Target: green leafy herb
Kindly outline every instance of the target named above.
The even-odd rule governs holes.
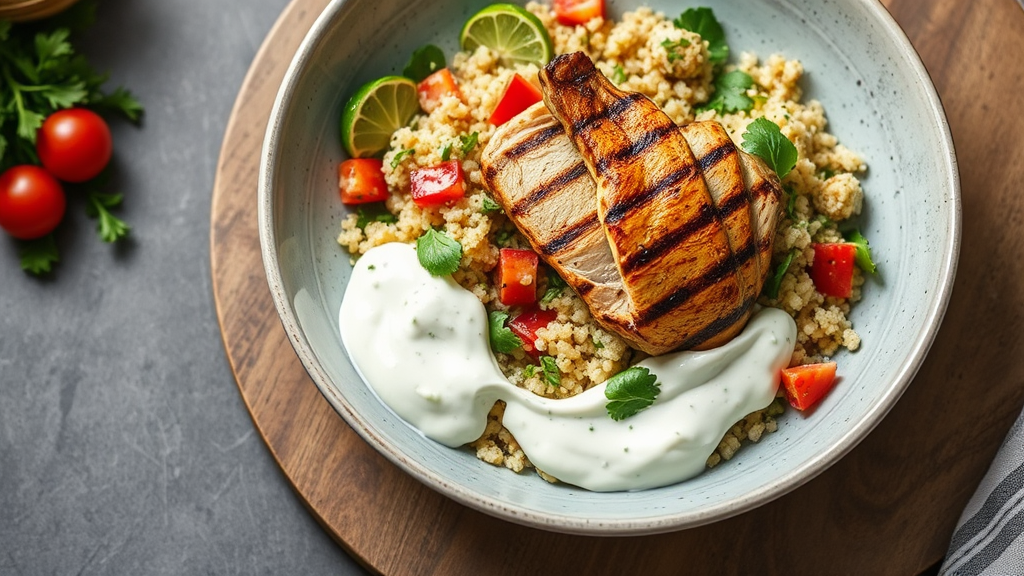
[[[613,70],[613,74],[612,79],[615,84],[621,84],[627,80],[627,76],[622,66],[620,65],[616,65]]]
[[[714,109],[721,114],[743,111],[748,111],[753,108],[754,101],[745,92],[754,85],[752,77],[738,69],[733,71],[720,75],[716,78],[714,84],[715,88],[714,97],[706,104],[700,107],[700,110]]]
[[[415,150],[413,149],[405,149],[395,154],[390,163],[391,169],[396,169],[405,158],[414,154]]]
[[[489,196],[485,195],[482,202],[482,213],[487,214],[495,212],[501,211],[502,209],[501,205],[497,203],[494,199]]]
[[[441,159],[446,162],[450,159],[453,143],[449,142],[442,148],[441,155]]]
[[[785,186],[784,188],[787,194],[787,202],[785,212],[786,216],[791,220],[796,221],[795,207],[797,196],[797,194],[793,188],[789,186]]]
[[[467,157],[470,152],[475,148],[478,142],[479,134],[475,131],[468,135],[460,135],[460,150],[463,158]]]
[[[549,269],[547,276],[547,288],[540,302],[546,304],[558,297],[562,294],[567,284],[553,269]]]
[[[423,235],[418,238],[416,245],[418,261],[432,276],[442,276],[454,273],[458,268],[462,254],[462,247],[460,243],[444,233],[431,228]]]
[[[118,88],[108,95],[101,89],[108,75],[97,73],[81,55],[76,54],[70,40],[71,30],[67,25],[74,19],[54,18],[30,24],[13,24],[6,21],[0,22],[0,135],[0,171],[19,164],[38,164],[34,147],[36,134],[44,119],[57,110],[77,105],[120,113],[130,120],[137,121],[143,110],[141,105],[125,88]],[[84,3],[75,13],[84,25],[90,22],[89,11],[92,3]]]
[[[122,220],[112,214],[109,209],[117,207],[122,203],[123,195],[119,194],[109,194],[92,191],[87,195],[88,203],[86,209],[88,216],[98,219],[97,229],[103,242],[112,243],[128,235],[131,228]]]
[[[868,240],[861,234],[859,230],[854,230],[846,234],[845,240],[856,245],[855,260],[856,265],[862,270],[873,275],[877,273],[877,268],[872,258]]]
[[[511,243],[512,238],[515,234],[514,230],[506,228],[502,228],[496,232],[495,237],[495,242],[498,246],[503,247],[508,247]]]
[[[782,134],[778,125],[766,118],[762,117],[752,122],[742,136],[743,140],[742,146],[744,150],[761,158],[777,173],[780,179],[785,177],[795,166],[798,156],[796,147]]]
[[[532,378],[535,374],[538,366],[532,365],[527,365],[523,370],[523,374],[525,378]]]
[[[522,347],[522,340],[511,331],[505,324],[508,317],[508,313],[496,310],[489,313],[489,340],[493,351],[508,354],[521,347]]]
[[[403,75],[418,83],[431,74],[446,67],[446,61],[444,53],[441,49],[436,46],[429,44],[415,50],[412,54],[408,62],[403,70]]]
[[[699,34],[703,40],[708,42],[708,48],[710,61],[715,64],[724,64],[729,58],[729,47],[725,40],[725,34],[720,24],[715,17],[712,9],[704,7],[686,9],[680,16],[673,21],[676,27]]]
[[[776,299],[784,276],[791,264],[795,256],[796,252],[792,250],[779,265],[770,277],[766,280],[763,290],[764,294],[771,299]]]
[[[52,264],[59,261],[59,255],[54,237],[51,233],[41,238],[20,242],[19,253],[21,268],[30,274],[39,275],[50,272]]]
[[[606,406],[609,416],[614,420],[619,421],[632,416],[652,405],[660,392],[660,386],[657,382],[657,377],[650,372],[648,368],[634,366],[614,376],[606,382],[605,395],[609,401]]]
[[[364,229],[371,222],[376,222],[393,223],[397,222],[396,216],[387,211],[386,207],[383,202],[362,204],[357,210],[357,227]]]
[[[833,170],[827,168],[824,169],[817,175],[820,180],[827,180],[834,176],[837,173]]]
[[[688,39],[683,38],[677,41],[674,41],[666,39],[660,45],[665,48],[667,52],[667,59],[670,64],[685,56],[681,50],[691,45]]]
[[[542,356],[540,359],[541,365],[544,375],[545,382],[550,386],[556,388],[560,386],[561,382],[561,373],[554,358],[550,356]]]
[[[595,349],[603,349],[605,346],[602,341],[599,340],[595,338],[592,338],[593,345]]]

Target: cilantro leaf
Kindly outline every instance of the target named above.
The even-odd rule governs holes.
[[[542,356],[540,360],[545,382],[550,386],[556,388],[561,385],[561,373],[554,358],[550,356]]]
[[[52,264],[59,261],[59,254],[53,234],[49,234],[41,238],[21,242],[19,249],[20,265],[23,270],[34,275],[40,275],[51,271]]]
[[[785,185],[784,189],[788,196],[785,211],[786,216],[791,220],[796,220],[796,214],[795,214],[797,194],[791,187]]]
[[[846,235],[846,240],[856,245],[855,260],[856,265],[862,270],[873,275],[877,273],[877,268],[871,257],[870,247],[867,239],[861,234],[859,230],[853,230]]]
[[[410,148],[411,149],[406,149],[399,152],[393,157],[390,163],[390,167],[395,170],[407,156],[414,154],[415,150]]]
[[[562,294],[567,284],[553,269],[549,269],[547,276],[547,288],[540,302],[545,304],[558,297]]]
[[[489,196],[485,195],[483,199],[482,213],[487,214],[500,211],[502,210],[502,206]]]
[[[460,149],[464,159],[473,149],[477,145],[479,136],[478,132],[474,132],[469,135],[460,135]]]
[[[688,8],[677,18],[673,22],[676,27],[699,34],[703,40],[708,42],[709,60],[715,64],[724,64],[729,58],[729,47],[725,40],[725,34],[720,24],[715,17],[712,9],[706,7]]]
[[[491,311],[488,318],[489,330],[489,340],[493,351],[508,354],[517,349],[522,347],[522,340],[512,332],[509,328],[504,325],[509,315],[503,311]]]
[[[613,70],[613,74],[612,79],[615,84],[621,84],[627,80],[627,76],[624,69],[621,65],[616,65]]]
[[[452,274],[458,269],[462,254],[462,244],[443,233],[431,228],[423,235],[417,239],[416,245],[418,261],[432,276],[440,276]]]
[[[442,148],[441,157],[442,161],[446,162],[450,159],[453,143],[449,142]]]
[[[415,50],[412,54],[408,62],[403,70],[403,75],[418,83],[431,74],[446,67],[446,60],[443,52],[439,47],[429,44]]]
[[[96,98],[90,98],[90,106],[120,112],[132,122],[138,122],[143,112],[143,107],[133,94],[123,87],[118,87],[110,95],[101,95]]]
[[[112,243],[125,237],[131,229],[126,223],[110,213],[109,209],[119,206],[124,198],[121,194],[107,194],[96,192],[89,192],[88,197],[87,212],[91,217],[98,218],[97,230],[104,242]]]
[[[766,281],[762,292],[770,299],[776,299],[784,276],[790,266],[795,255],[795,251],[791,251],[780,264],[773,273]]]
[[[383,202],[362,204],[357,210],[357,220],[356,224],[358,228],[363,229],[371,222],[376,222],[393,223],[397,222],[397,217],[389,212]]]
[[[742,136],[743,140],[742,147],[746,152],[759,156],[777,173],[780,179],[785,177],[795,166],[798,156],[797,148],[782,134],[778,125],[766,118],[762,117],[752,122]]]
[[[745,92],[754,85],[753,78],[739,69],[717,76],[714,83],[715,89],[713,98],[706,104],[700,107],[700,111],[714,109],[720,114],[743,111],[748,111],[753,108],[754,101]]]
[[[612,377],[606,382],[605,395],[609,401],[606,406],[609,416],[614,420],[619,421],[632,416],[652,405],[655,400],[660,393],[660,386],[657,382],[657,377],[644,367],[634,366]]]
[[[670,64],[683,57],[682,49],[690,46],[690,41],[682,37],[679,41],[674,41],[666,39],[660,45],[665,48],[667,53],[667,59]]]

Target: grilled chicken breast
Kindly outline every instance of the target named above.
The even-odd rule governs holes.
[[[726,342],[742,329],[767,273],[781,193],[774,172],[736,148],[722,127],[714,122],[696,123],[680,129],[645,96],[620,91],[599,73],[585,54],[556,57],[540,75],[545,100],[498,128],[483,154],[484,181],[535,249],[586,302],[599,323],[651,355],[682,348],[708,349]],[[768,260],[762,258],[765,238]],[[756,214],[757,209],[775,214]]]

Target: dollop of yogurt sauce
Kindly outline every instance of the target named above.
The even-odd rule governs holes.
[[[651,407],[625,420],[615,421],[607,415],[604,383],[568,399],[547,399],[514,386],[504,377],[489,347],[487,312],[479,300],[449,277],[433,277],[420,265],[412,245],[392,242],[372,249],[357,261],[339,311],[340,334],[354,365],[384,403],[427,437],[453,448],[476,440],[485,430],[487,413],[499,398],[507,403],[502,423],[513,434],[532,463],[562,481],[595,491],[637,490],[673,484],[699,474],[727,429],[746,415],[768,405],[776,395],[781,369],[788,365],[794,346],[797,328],[791,317],[781,310],[766,307],[755,314],[743,332],[723,347],[701,352],[680,352],[649,358],[639,363],[657,376],[662,391]]]

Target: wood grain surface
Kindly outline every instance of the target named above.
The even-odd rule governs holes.
[[[605,539],[554,534],[507,523],[461,506],[428,489],[394,467],[359,438],[320,395],[290,347],[271,300],[260,257],[256,215],[257,172],[261,142],[275,93],[293,52],[327,0],[293,0],[267,38],[242,86],[224,140],[213,193],[211,255],[214,293],[225,346],[237,383],[257,428],[296,491],[325,529],[366,566],[385,574],[459,575],[540,574],[755,574],[917,574],[941,559],[959,515],[1024,402],[1024,153],[1024,10],[1013,0],[887,0],[887,6],[921,54],[944,103],[958,154],[963,193],[963,241],[957,280],[944,325],[920,373],[890,415],[849,455],[807,485],[761,508],[712,525],[659,536]]]

